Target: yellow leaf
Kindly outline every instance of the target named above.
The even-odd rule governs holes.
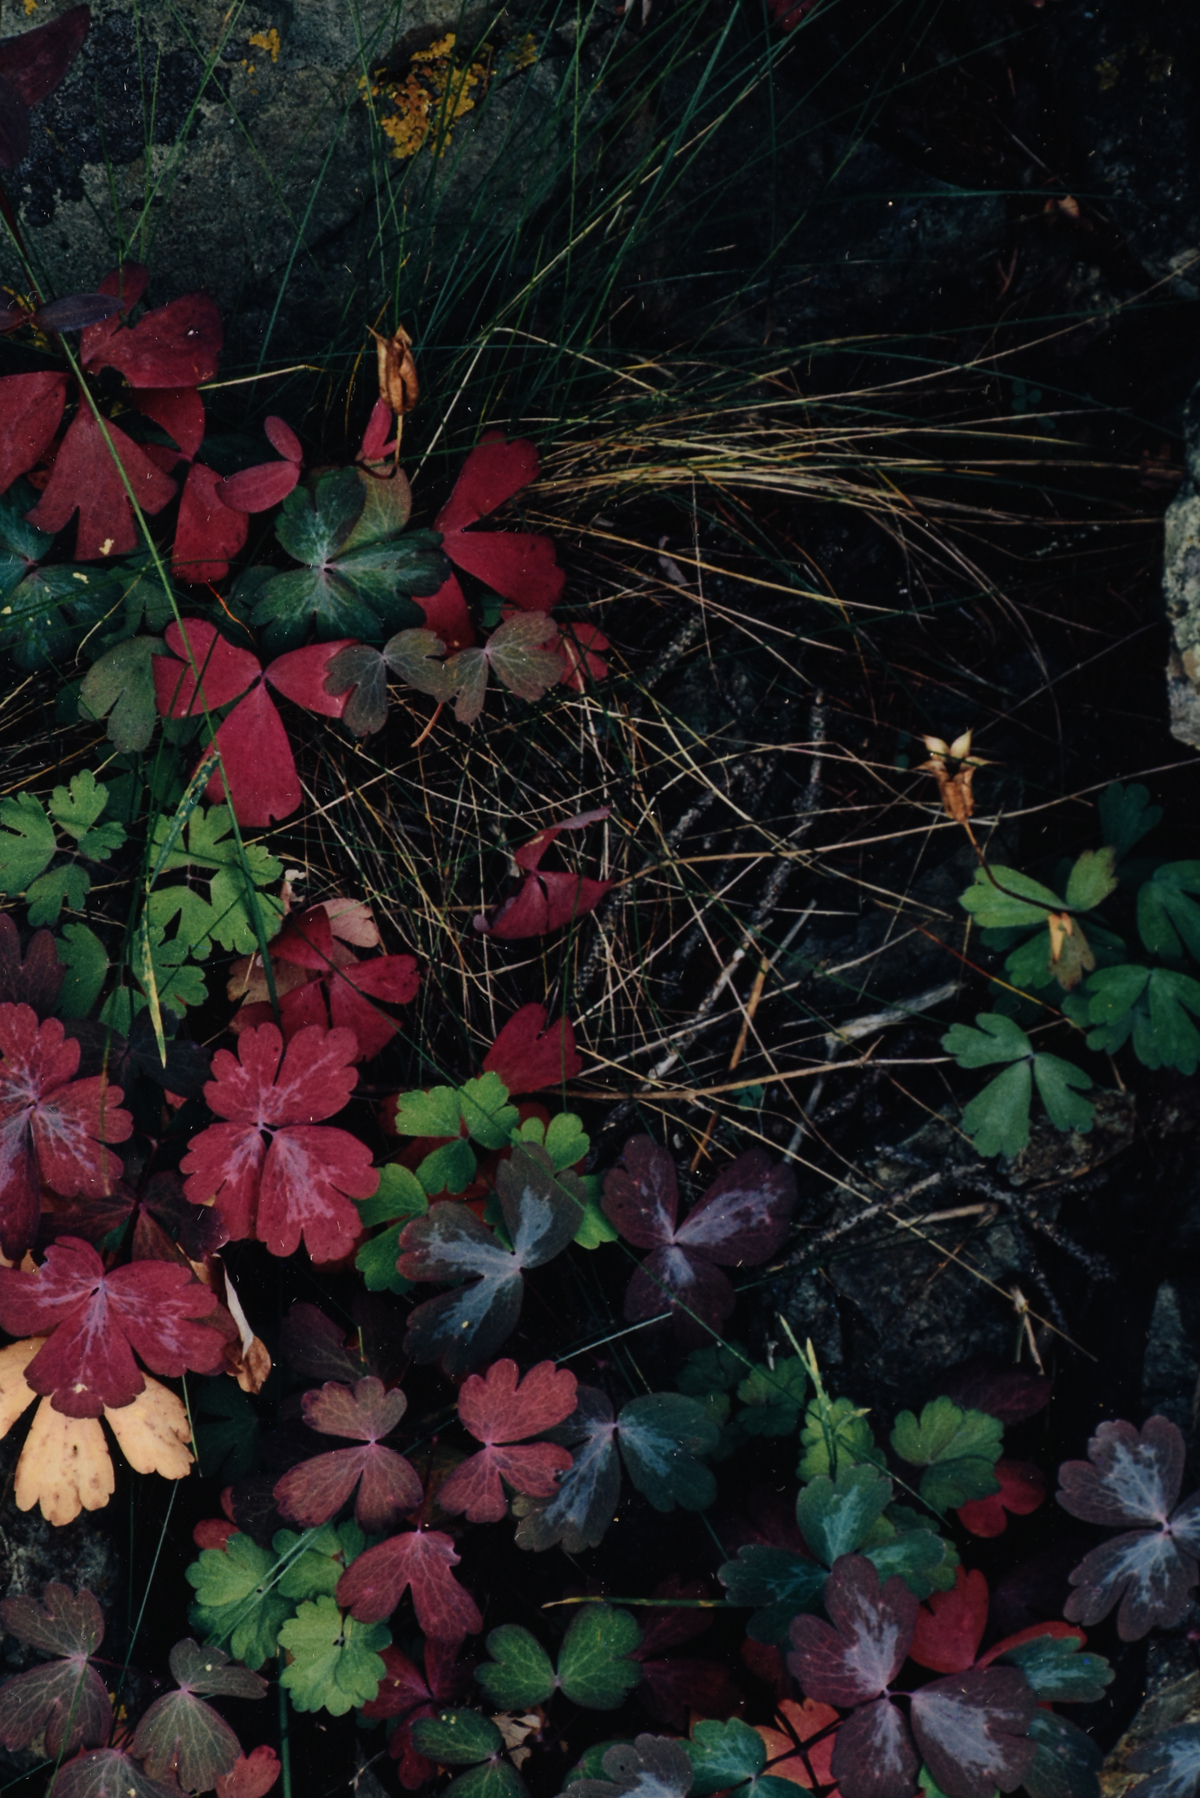
[[[24,1371],[46,1339],[41,1336],[9,1344],[0,1353],[0,1438],[8,1434],[15,1423],[37,1396],[24,1377]]]
[[[190,1446],[190,1430],[185,1409],[178,1396],[154,1380],[147,1378],[144,1390],[130,1405],[115,1409],[105,1408],[105,1417],[126,1460],[139,1473],[158,1472],[163,1478],[178,1479],[187,1476],[193,1461]]]
[[[38,1503],[45,1520],[59,1527],[73,1521],[81,1509],[96,1510],[107,1504],[115,1488],[113,1467],[100,1422],[94,1418],[70,1418],[54,1410],[49,1398],[41,1399],[15,1472],[14,1497],[18,1508],[26,1512]]]

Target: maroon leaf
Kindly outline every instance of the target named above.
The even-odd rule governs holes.
[[[102,342],[94,340],[84,346],[83,365],[91,371],[110,366],[120,371],[133,388],[194,387],[215,377],[222,345],[222,326],[219,308],[206,294],[194,292],[144,314],[136,326],[117,329]]]
[[[23,162],[29,150],[31,139],[31,123],[29,109],[14,86],[4,75],[0,73],[0,168],[15,169]]]
[[[451,1538],[439,1531],[415,1530],[392,1537],[359,1555],[342,1575],[337,1588],[337,1603],[363,1622],[378,1622],[389,1616],[409,1589],[419,1625],[426,1635],[451,1643],[482,1629],[482,1618],[472,1598],[458,1583],[451,1570],[460,1561]]]
[[[877,1568],[862,1555],[843,1555],[836,1560],[825,1587],[824,1600],[831,1624],[806,1613],[794,1618],[789,1629],[794,1650],[788,1655],[788,1666],[808,1696],[829,1705],[855,1705],[885,1694],[908,1654],[918,1616],[918,1601],[898,1574],[881,1585]]]
[[[379,1184],[368,1147],[345,1131],[312,1123],[343,1108],[357,1080],[352,1064],[358,1045],[351,1031],[308,1026],[286,1046],[276,1025],[266,1024],[238,1036],[238,1058],[221,1049],[213,1058],[214,1079],[204,1089],[211,1110],[227,1120],[197,1134],[181,1164],[187,1197],[197,1204],[216,1203],[232,1241],[254,1236],[278,1256],[293,1254],[302,1238],[315,1261],[340,1259],[353,1245],[362,1229],[352,1199],[369,1197]]]
[[[557,1476],[573,1465],[568,1450],[547,1442],[515,1447],[523,1439],[562,1423],[576,1408],[576,1379],[568,1370],[557,1370],[550,1360],[537,1364],[519,1384],[517,1363],[506,1358],[493,1364],[484,1376],[470,1375],[459,1392],[458,1408],[461,1422],[486,1447],[456,1468],[438,1490],[438,1503],[450,1514],[464,1512],[470,1522],[499,1521],[507,1509],[501,1480],[520,1493],[549,1498],[559,1489]]]
[[[345,1331],[313,1304],[298,1300],[292,1306],[282,1326],[280,1342],[281,1352],[295,1373],[305,1377],[323,1380],[356,1381],[364,1371],[362,1359],[356,1349],[352,1352],[346,1346]]]
[[[264,431],[272,445],[281,457],[298,465],[303,462],[303,450],[300,440],[290,425],[278,415],[268,415],[264,421]]]
[[[60,1767],[46,1790],[46,1798],[179,1798],[180,1789],[174,1780],[160,1781],[147,1774],[135,1760],[121,1750],[101,1748],[81,1753]]]
[[[223,1342],[219,1332],[196,1322],[217,1310],[216,1296],[185,1268],[160,1261],[145,1260],[107,1272],[96,1251],[83,1241],[67,1237],[48,1247],[42,1267],[32,1273],[0,1268],[0,1326],[15,1336],[49,1335],[24,1372],[33,1390],[52,1397],[54,1409],[72,1417],[99,1417],[105,1408],[126,1406],[144,1390],[145,1381],[133,1358],[134,1349],[155,1373],[176,1377],[188,1370],[210,1373],[222,1366]]]
[[[997,1417],[1008,1426],[1027,1419],[1043,1409],[1049,1400],[1053,1383],[1048,1377],[1006,1364],[997,1357],[979,1355],[961,1363],[943,1378],[939,1389],[963,1409],[978,1409]]]
[[[359,1486],[355,1509],[356,1522],[368,1534],[383,1534],[422,1502],[423,1491],[420,1478],[406,1458],[379,1443],[398,1424],[408,1404],[402,1391],[387,1392],[378,1378],[368,1377],[358,1381],[353,1393],[343,1385],[328,1382],[319,1392],[305,1393],[303,1403],[304,1422],[319,1432],[361,1441],[365,1447],[339,1450],[309,1458],[288,1471],[274,1487],[275,1498],[285,1516],[307,1528],[328,1521]]]
[[[837,1729],[829,1769],[845,1798],[910,1798],[919,1764],[904,1718],[898,1709],[888,1698],[881,1698],[854,1711]]]
[[[546,934],[593,910],[613,883],[562,872],[545,872],[539,866],[546,849],[565,831],[575,831],[608,817],[610,808],[599,808],[546,828],[514,854],[515,862],[528,876],[519,891],[500,905],[490,923],[483,916],[475,919],[475,929],[505,939]]]
[[[587,624],[572,623],[562,626],[560,643],[565,669],[563,684],[578,692],[585,692],[589,683],[607,678],[609,671],[601,653],[611,647],[609,640],[597,626]]]
[[[511,1094],[524,1094],[557,1085],[580,1074],[583,1063],[576,1050],[573,1026],[565,1014],[548,1023],[546,1009],[536,1002],[522,1007],[505,1023],[484,1059],[483,1072],[496,1072]]]
[[[247,1756],[241,1756],[227,1773],[218,1777],[215,1786],[216,1798],[264,1798],[280,1777],[280,1762],[274,1749],[268,1745],[259,1745]]]
[[[208,584],[222,580],[228,574],[230,559],[244,547],[249,529],[249,514],[232,510],[218,496],[221,479],[216,470],[195,462],[188,472],[180,505],[172,554],[172,573],[181,581]]]
[[[194,457],[202,444],[206,424],[204,406],[199,394],[191,387],[137,390],[134,399],[138,410],[158,424],[174,439],[185,457]]]
[[[1117,1527],[1165,1525],[1180,1495],[1186,1448],[1179,1428],[1164,1417],[1152,1416],[1140,1432],[1125,1421],[1102,1422],[1088,1446],[1088,1460],[1062,1463],[1057,1501],[1070,1514],[1085,1521]]]
[[[642,1683],[636,1694],[649,1714],[670,1727],[687,1731],[689,1715],[697,1713],[706,1718],[728,1717],[738,1710],[744,1699],[726,1667],[719,1662],[689,1657],[673,1657],[649,1660],[634,1655],[642,1664]]]
[[[231,1664],[225,1652],[215,1647],[201,1648],[190,1638],[176,1644],[170,1655],[170,1669],[180,1689],[156,1699],[140,1720],[131,1747],[151,1777],[175,1776],[185,1791],[208,1790],[234,1767],[241,1755],[238,1739],[224,1719],[202,1700],[201,1694],[260,1699],[267,1690],[267,1682],[241,1665]]]
[[[65,374],[49,371],[38,371],[33,373],[9,376],[0,381],[0,491],[5,491],[21,475],[36,464],[52,442],[60,422],[66,401],[67,381]]]
[[[22,960],[19,932],[10,914],[0,912],[0,1005],[25,1004],[39,1014],[52,1010],[57,1000],[66,968],[59,962],[55,940],[48,929],[40,929],[31,936]]]
[[[98,293],[82,293],[63,297],[39,307],[33,316],[36,323],[44,330],[58,333],[82,329],[99,323],[119,313],[122,307],[118,298]]]
[[[566,576],[556,563],[552,539],[520,533],[468,532],[468,527],[492,512],[537,476],[539,463],[535,446],[528,440],[505,441],[502,431],[487,431],[465,462],[450,498],[435,519],[435,528],[443,533],[443,549],[450,560],[482,580],[496,593],[527,609],[549,612],[561,595]]]
[[[969,1572],[961,1566],[956,1569],[956,1583],[954,1589],[935,1593],[920,1607],[909,1654],[918,1665],[939,1673],[962,1672],[974,1665],[988,1615],[988,1586],[983,1574],[974,1570]]]
[[[111,1700],[103,1682],[88,1660],[102,1642],[104,1628],[101,1610],[92,1592],[81,1588],[77,1595],[64,1585],[52,1583],[45,1587],[42,1600],[22,1596],[0,1601],[0,1620],[8,1633],[57,1659],[5,1680],[0,1687],[0,1739],[8,1750],[27,1749],[43,1734],[47,1753],[54,1758],[72,1753],[81,1746],[95,1746],[107,1740],[112,1722]]]
[[[286,498],[296,485],[299,477],[299,462],[285,459],[255,465],[235,472],[221,482],[217,491],[219,499],[227,507],[249,513],[257,513],[268,509]]]
[[[1195,1556],[1200,1543],[1200,1504],[1194,1504],[1191,1512],[1179,1518],[1182,1548],[1168,1531],[1141,1531],[1123,1534],[1091,1551],[1069,1576],[1074,1590],[1063,1609],[1067,1620],[1090,1625],[1100,1621],[1119,1603],[1117,1627],[1122,1640],[1136,1641],[1154,1627],[1172,1628],[1185,1614],[1200,1573]]]
[[[452,573],[433,596],[415,598],[415,602],[424,611],[426,628],[441,640],[447,655],[475,645],[476,639],[469,609],[457,579]]]
[[[110,1193],[123,1172],[123,1163],[106,1148],[106,1143],[125,1140],[132,1134],[132,1116],[120,1106],[124,1092],[101,1075],[82,1080],[73,1079],[80,1061],[80,1043],[66,1037],[62,1023],[52,1019],[40,1024],[29,1005],[0,1004],[0,1242],[10,1260],[17,1260],[36,1236],[40,1212],[40,1182],[62,1195],[98,1198]]]
[[[1036,1697],[1024,1677],[1016,1668],[994,1668],[969,1670],[928,1684],[912,1694],[910,1723],[918,1745],[933,1777],[949,1798],[990,1798],[995,1789],[1009,1793],[1022,1784],[1033,1763],[1037,1745],[1027,1736],[1037,1708]]]
[[[0,72],[12,85],[28,108],[36,105],[58,87],[74,61],[87,35],[90,23],[90,12],[87,5],[77,5],[46,24],[0,41]]]
[[[618,1428],[610,1399],[600,1390],[582,1385],[577,1392],[577,1410],[555,1433],[557,1440],[573,1450],[573,1465],[554,1498],[546,1504],[532,1507],[517,1529],[518,1545],[541,1551],[560,1541],[568,1555],[599,1544],[615,1514],[621,1488],[621,1468],[617,1448]]]
[[[102,427],[86,400],[82,398],[57,454],[48,483],[37,505],[26,516],[39,528],[52,533],[62,530],[79,511],[75,560],[87,560],[125,555],[136,547],[138,537],[125,485],[126,479],[143,512],[152,515],[162,510],[176,492],[176,483],[163,473],[139,446],[111,421]]]
[[[642,1321],[660,1313],[666,1304],[674,1311],[677,1334],[702,1341],[702,1326],[719,1327],[733,1310],[735,1294],[717,1264],[756,1265],[769,1258],[785,1239],[795,1199],[795,1178],[787,1164],[772,1165],[758,1149],[743,1154],[722,1173],[681,1224],[677,1224],[678,1196],[674,1164],[648,1137],[636,1137],[626,1143],[622,1165],[605,1176],[603,1205],[606,1215],[627,1240],[652,1252],[632,1279],[626,1295],[625,1314],[632,1321]]]
[[[389,1735],[388,1752],[398,1763],[398,1777],[406,1790],[415,1790],[434,1776],[435,1765],[415,1748],[411,1725],[422,1717],[434,1715],[438,1707],[460,1701],[468,1690],[473,1669],[469,1664],[456,1661],[457,1645],[428,1638],[424,1647],[425,1674],[399,1650],[389,1645],[380,1652],[387,1670],[374,1699],[361,1708],[364,1718],[400,1718],[400,1723]]]

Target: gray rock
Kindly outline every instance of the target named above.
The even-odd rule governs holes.
[[[1172,634],[1167,674],[1170,727],[1172,735],[1189,746],[1200,748],[1200,388],[1192,395],[1185,413],[1186,479],[1166,512],[1164,534],[1164,597]]]
[[[1155,1298],[1143,1364],[1142,1407],[1144,1416],[1156,1412],[1173,1420],[1188,1438],[1194,1434],[1200,1389],[1200,1281],[1183,1277],[1161,1283]]]

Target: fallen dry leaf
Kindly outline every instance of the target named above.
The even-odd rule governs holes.
[[[922,739],[931,757],[916,770],[931,773],[937,780],[940,796],[947,815],[957,822],[966,824],[974,814],[975,804],[972,783],[976,769],[991,764],[970,754],[972,733],[969,729],[948,744],[940,738],[926,736]]]
[[[419,385],[415,362],[411,350],[412,338],[402,326],[398,326],[391,338],[385,338],[371,328],[371,334],[376,340],[378,373],[380,396],[400,420],[402,415],[415,407],[419,396]]]
[[[128,1406],[105,1410],[105,1417],[125,1458],[137,1473],[155,1472],[168,1479],[180,1479],[187,1475],[194,1462],[190,1447],[191,1433],[185,1408],[177,1394],[148,1377],[143,1392]]]
[[[0,1438],[8,1434],[16,1421],[34,1401],[37,1395],[24,1379],[24,1370],[45,1341],[46,1337],[35,1337],[11,1343],[0,1351]]]
[[[29,1511],[37,1503],[45,1520],[60,1527],[74,1520],[82,1509],[96,1510],[107,1504],[115,1488],[113,1465],[99,1419],[69,1417],[55,1410],[49,1398],[41,1399],[15,1471],[14,1496],[18,1510]]]

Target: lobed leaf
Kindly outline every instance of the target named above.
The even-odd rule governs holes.
[[[1000,1491],[993,1469],[1002,1449],[1003,1427],[999,1420],[982,1411],[962,1410],[944,1395],[925,1405],[919,1420],[909,1411],[898,1414],[891,1437],[892,1448],[903,1460],[925,1469],[921,1482],[921,1496],[934,1510],[943,1511]]]
[[[717,1571],[731,1604],[755,1608],[746,1628],[748,1636],[759,1643],[782,1644],[787,1638],[791,1620],[802,1612],[813,1611],[820,1603],[828,1571],[820,1562],[787,1550],[752,1543],[739,1549],[737,1560],[724,1563]]]
[[[684,1743],[641,1733],[632,1744],[618,1743],[606,1749],[601,1758],[603,1778],[585,1777],[573,1782],[570,1788],[573,1798],[617,1798],[618,1794],[630,1794],[632,1798],[687,1798],[694,1776],[692,1760]]]
[[[1103,1751],[1091,1737],[1067,1719],[1049,1711],[1038,1709],[1030,1725],[1029,1735],[1035,1746],[1034,1758],[1024,1777],[1024,1786],[1031,1798],[1100,1798],[1101,1789],[1098,1774],[1104,1758]]]
[[[850,1555],[863,1543],[892,1497],[892,1482],[873,1465],[863,1464],[843,1469],[833,1482],[826,1476],[820,1476],[801,1489],[796,1502],[796,1516],[809,1548],[828,1567],[832,1567],[839,1557]]]
[[[824,1596],[830,1623],[806,1614],[794,1619],[789,1630],[793,1647],[786,1660],[806,1695],[820,1702],[838,1705],[861,1705],[885,1693],[906,1658],[918,1617],[918,1602],[896,1575],[882,1584],[875,1568],[862,1555],[839,1556],[827,1581]],[[880,1721],[877,1726],[886,1733],[892,1725]]]
[[[324,1596],[301,1604],[295,1616],[279,1629],[279,1644],[293,1657],[280,1674],[280,1684],[288,1690],[297,1711],[326,1710],[338,1717],[374,1698],[386,1667],[378,1651],[390,1643],[390,1634],[380,1622],[368,1624],[342,1614],[332,1597]]]
[[[967,1671],[925,1685],[912,1695],[910,1716],[913,1733],[930,1771],[949,1798],[991,1798],[994,1791],[1012,1792],[1022,1784],[1035,1756],[1035,1746],[1027,1735],[1036,1711],[1036,1698],[1018,1669],[994,1667]]]
[[[1150,1775],[1134,1788],[1140,1798],[1192,1798],[1200,1784],[1200,1724],[1186,1723],[1160,1730],[1145,1744],[1128,1757],[1126,1764],[1130,1771]]]

